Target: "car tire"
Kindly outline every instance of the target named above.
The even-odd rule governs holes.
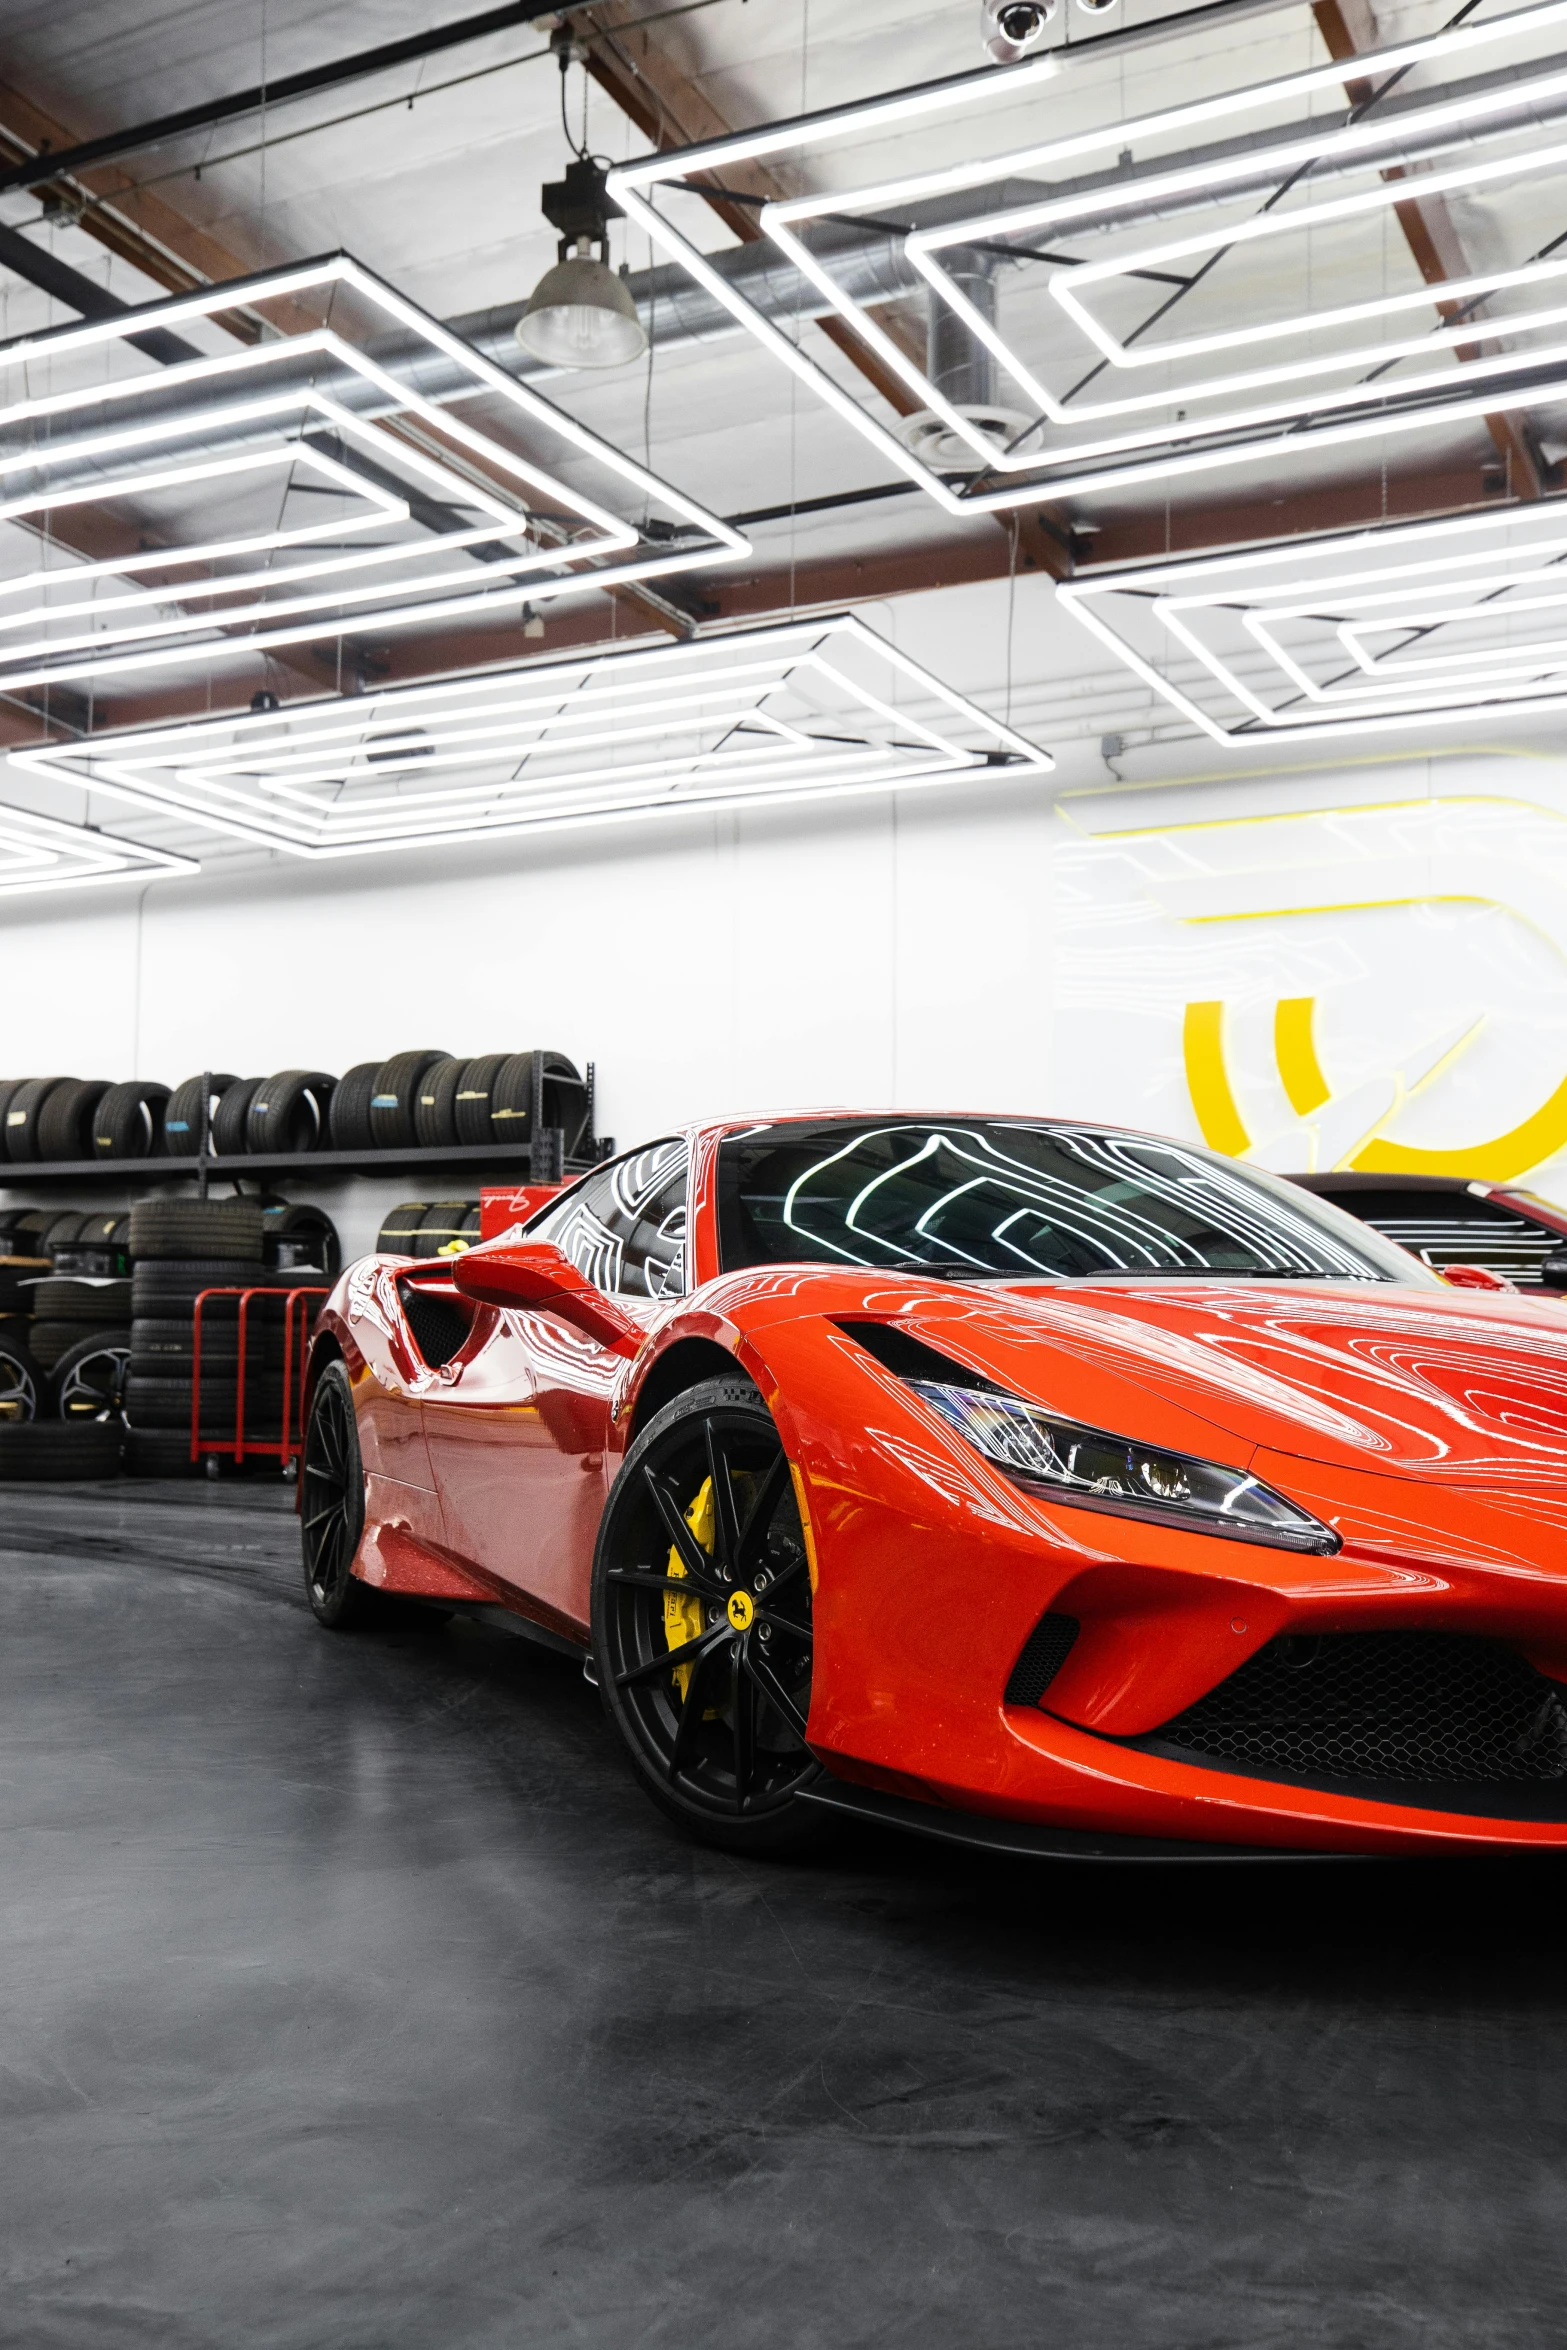
[[[110,1089],[110,1080],[72,1080],[54,1086],[43,1103],[36,1120],[35,1155],[42,1162],[80,1162],[94,1157],[93,1115]]]
[[[497,1076],[509,1057],[504,1054],[488,1054],[471,1058],[465,1063],[454,1096],[454,1126],[456,1143],[463,1146],[487,1146],[493,1139],[491,1112],[493,1087]]]
[[[325,1147],[330,1133],[330,1100],[337,1080],[328,1073],[297,1069],[281,1071],[267,1078],[254,1093],[247,1110],[246,1149],[254,1155],[301,1154]]]
[[[125,1430],[124,1469],[129,1476],[156,1478],[189,1477],[198,1472],[201,1464],[191,1458],[188,1431],[184,1433],[153,1429],[138,1429],[128,1426]]]
[[[42,1371],[51,1378],[61,1357],[76,1343],[82,1332],[82,1325],[77,1322],[55,1322],[35,1318],[30,1325],[27,1342],[30,1352]]]
[[[50,1390],[46,1374],[21,1338],[0,1337],[0,1428],[31,1423],[47,1414]]]
[[[432,1064],[424,1073],[417,1088],[414,1106],[415,1134],[421,1148],[446,1148],[456,1144],[455,1099],[469,1061],[465,1058],[449,1056]]]
[[[303,1444],[300,1472],[300,1512],[303,1567],[307,1600],[318,1622],[331,1630],[350,1630],[373,1620],[378,1596],[350,1572],[363,1533],[365,1488],[351,1384],[344,1364],[336,1361],[326,1364],[316,1385]]]
[[[268,1198],[262,1201],[265,1230],[264,1255],[268,1265],[303,1278],[314,1271],[331,1283],[341,1269],[341,1245],[336,1227],[324,1210],[312,1203]]]
[[[43,1320],[72,1323],[91,1329],[130,1319],[132,1288],[131,1278],[93,1278],[56,1273],[39,1280],[33,1287],[33,1311]]]
[[[119,1423],[85,1422],[73,1425],[41,1420],[31,1423],[0,1426],[0,1482],[89,1480],[112,1478],[120,1473],[125,1444],[125,1431]]]
[[[92,1155],[99,1160],[143,1160],[161,1153],[163,1118],[172,1088],[157,1082],[132,1080],[110,1086],[98,1102],[91,1128]]]
[[[757,1857],[803,1851],[823,1840],[823,1816],[800,1796],[824,1776],[806,1742],[812,1643],[809,1557],[790,1470],[777,1429],[754,1386],[739,1374],[702,1383],[659,1411],[632,1444],[605,1507],[592,1572],[592,1635],[602,1701],[644,1789],[661,1810],[699,1840]]]
[[[265,1084],[265,1078],[251,1077],[234,1080],[226,1087],[212,1115],[210,1139],[212,1155],[224,1158],[240,1157],[246,1154],[249,1108],[257,1093]]]
[[[415,1114],[422,1081],[427,1071],[450,1056],[434,1048],[407,1052],[394,1056],[380,1066],[369,1108],[369,1127],[372,1144],[376,1149],[405,1149],[417,1146]]]
[[[9,1100],[6,1111],[6,1143],[8,1160],[19,1163],[36,1162],[39,1157],[39,1126],[42,1112],[52,1092],[75,1081],[63,1075],[23,1080],[16,1088]]]
[[[234,1074],[213,1072],[210,1076],[204,1116],[203,1090],[204,1072],[189,1077],[176,1086],[166,1106],[163,1133],[163,1151],[171,1157],[194,1157],[200,1154],[204,1135],[208,1133],[223,1095],[240,1080]]]
[[[63,1353],[53,1367],[53,1408],[56,1419],[72,1424],[85,1421],[122,1423],[125,1417],[126,1385],[130,1361],[130,1338],[126,1328],[112,1328],[80,1337]]]
[[[381,1064],[369,1062],[352,1066],[339,1080],[329,1104],[329,1146],[337,1152],[364,1152],[373,1147],[369,1119],[370,1102],[375,1090]]]
[[[418,1252],[418,1243],[424,1218],[430,1211],[431,1203],[424,1201],[402,1202],[390,1211],[379,1229],[375,1253],[382,1255],[415,1256]]]
[[[463,1237],[463,1230],[471,1203],[466,1198],[435,1202],[428,1208],[413,1245],[413,1253],[420,1258],[436,1258]]]
[[[129,1370],[125,1392],[125,1409],[131,1424],[141,1429],[189,1430],[193,1413],[193,1386],[188,1371],[184,1377],[144,1373],[138,1363]],[[257,1377],[247,1374],[245,1393],[246,1438],[254,1443],[278,1440],[285,1401],[281,1377],[274,1373]],[[203,1363],[201,1433],[213,1441],[233,1439],[237,1423],[238,1383],[232,1365],[210,1378]]]
[[[156,1198],[138,1202],[130,1212],[130,1253],[137,1264],[168,1260],[245,1260],[260,1266],[266,1223],[261,1203],[253,1199],[192,1200]]]

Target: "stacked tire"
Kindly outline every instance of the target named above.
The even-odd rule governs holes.
[[[132,1283],[130,1276],[80,1275],[55,1271],[33,1286],[34,1314],[31,1335],[33,1357],[50,1379],[52,1416],[67,1422],[122,1423],[125,1413],[131,1339]]]
[[[377,1253],[426,1258],[459,1254],[476,1243],[480,1236],[480,1208],[476,1200],[457,1199],[434,1202],[407,1201],[390,1211],[379,1231]]]
[[[462,1056],[428,1048],[356,1065],[343,1075],[333,1095],[330,1124],[332,1149],[356,1153],[416,1148],[439,1149],[531,1141],[536,1064],[546,1128],[559,1127],[568,1157],[584,1147],[590,1121],[590,1097],[578,1069],[564,1054],[552,1050]]]
[[[36,1286],[53,1272],[52,1262],[41,1254],[0,1253],[0,1432],[46,1418],[52,1398],[49,1379],[32,1350],[33,1302]],[[19,1252],[38,1245],[30,1234],[19,1229],[21,1215],[8,1211],[11,1230],[0,1234],[0,1247]]]
[[[0,1080],[0,1160],[19,1165],[106,1160],[137,1160],[155,1155],[162,1147],[165,1110],[171,1088],[156,1081],[134,1080],[117,1083],[58,1076]]]
[[[324,1071],[290,1067],[266,1077],[200,1072],[174,1087],[142,1079],[118,1082],[57,1075],[0,1081],[0,1162],[22,1165],[196,1157],[205,1148],[216,1157],[295,1156],[323,1149],[359,1154],[531,1142],[537,1088],[544,1128],[560,1130],[568,1157],[584,1149],[592,1114],[587,1085],[568,1056],[551,1049],[466,1056],[426,1047],[355,1065],[340,1079]]]
[[[253,1299],[248,1312],[244,1397],[246,1429],[256,1438],[275,1437],[283,1414],[283,1319],[288,1291],[303,1284],[318,1285],[320,1274],[267,1268],[264,1263],[265,1211],[258,1199],[194,1201],[161,1198],[141,1202],[131,1211],[132,1309],[126,1403],[131,1432],[129,1463],[135,1473],[173,1475],[189,1472],[195,1369],[195,1306],[203,1292],[214,1289],[264,1288],[269,1294]],[[239,1405],[238,1300],[217,1298],[202,1310],[201,1435],[217,1442],[233,1439]]]
[[[128,1348],[129,1281],[108,1276],[82,1277],[58,1271],[83,1229],[114,1220],[39,1211],[6,1211],[0,1222],[0,1248],[31,1247],[55,1253],[0,1257],[0,1482],[99,1479],[119,1474],[125,1438],[121,1407]],[[68,1390],[75,1408],[61,1417],[60,1398]]]

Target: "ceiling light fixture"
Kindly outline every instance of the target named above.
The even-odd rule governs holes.
[[[0,580],[0,690],[225,662],[372,622],[378,634],[732,562],[751,550],[742,534],[498,367],[349,256],[341,254],[0,345],[0,520],[45,522],[50,511],[88,500],[157,498],[160,517],[183,506],[193,527],[170,526],[171,543],[88,564],[61,557]],[[239,306],[284,306],[289,332],[152,370],[129,341],[151,326],[201,321]],[[582,462],[668,516],[665,538],[650,537],[581,484]],[[6,397],[7,383],[45,359],[60,390]],[[299,325],[300,306],[316,296],[330,307],[325,323]],[[551,439],[574,466],[570,482],[542,460]],[[482,427],[457,411],[481,402]]]
[[[199,864],[190,858],[127,841],[89,826],[73,824],[8,806],[0,806],[0,897],[134,881],[147,881],[166,874],[199,872]]]
[[[436,845],[721,808],[770,806],[924,787],[971,778],[977,784],[1049,773],[1049,755],[957,693],[850,615],[596,657],[554,662],[169,727],[111,732],[14,754],[15,763],[38,775],[104,791],[158,812],[307,858]]]
[[[1520,315],[1506,313],[1507,349],[1460,322],[1423,335],[1398,328],[1405,313],[1434,302],[1430,289],[1272,316],[1236,328],[1133,348],[1093,315],[1086,294],[1141,268],[1174,276],[1221,248],[1312,236],[1316,281],[1337,277],[1332,241],[1409,197],[1408,176],[1386,169],[1393,148],[1427,157],[1458,147],[1461,160],[1419,173],[1421,193],[1493,191],[1559,170],[1567,145],[1545,127],[1567,113],[1567,68],[1529,57],[1541,34],[1567,22],[1567,0],[1409,40],[1356,59],[1356,74],[1372,86],[1438,62],[1487,68],[1492,79],[1455,95],[1401,99],[1396,117],[1344,110],[1342,62],[937,167],[856,186],[838,158],[816,191],[762,208],[758,227],[918,402],[927,429],[914,447],[763,316],[659,210],[655,198],[758,157],[786,154],[809,177],[816,153],[923,123],[967,127],[972,151],[988,118],[1075,64],[1066,51],[628,164],[609,173],[608,190],[628,215],[769,351],[948,512],[988,511],[1246,466],[1277,468],[1310,452],[1453,425],[1560,399],[1567,377],[1567,338],[1530,340],[1567,325],[1567,299],[1550,299],[1567,260],[1499,267],[1464,280],[1461,303],[1540,285],[1548,297]],[[904,250],[940,305],[992,356],[1037,426],[998,448],[993,423],[945,396],[941,384],[839,286],[809,237],[819,222],[907,215]],[[1041,339],[1059,355],[1063,319],[1082,342],[1071,368],[1167,369],[1166,382],[1097,401],[1064,398],[1044,381],[988,302],[974,299],[972,254],[1036,256],[1040,239],[1116,229],[1114,259],[1054,268],[1044,287],[1055,325]],[[1260,168],[1280,183],[1314,173],[1297,201],[1184,238],[1149,236],[1129,247],[1123,232],[1167,209],[1253,199]],[[1160,169],[1159,151],[1222,129],[1230,148]],[[1335,111],[1321,125],[1271,138],[1280,113],[1328,100]],[[978,479],[968,488],[945,479],[954,443],[966,443]],[[1007,184],[1032,175],[1046,183],[1027,204],[997,202]],[[1420,355],[1432,363],[1372,384],[1347,380]],[[1321,198],[1323,171],[1367,180],[1339,200]],[[1122,161],[1126,149],[1153,160],[1131,174]]]
[[[1057,590],[1064,605],[1137,676],[1215,742],[1243,751],[1269,740],[1331,739],[1531,717],[1567,709],[1567,515],[1556,503],[1535,503],[1423,523],[1297,540],[1253,552],[1141,565],[1077,577]]]
[[[606,193],[604,168],[592,156],[580,155],[568,165],[562,181],[544,185],[541,209],[560,235],[556,263],[541,277],[514,332],[521,349],[547,364],[564,369],[618,367],[635,361],[645,353],[648,341],[627,284],[608,267],[608,219],[622,214]]]

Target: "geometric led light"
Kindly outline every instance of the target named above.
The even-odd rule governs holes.
[[[1295,540],[1244,553],[1149,563],[1079,576],[1058,588],[1062,603],[1121,661],[1214,740],[1241,749],[1266,739],[1333,738],[1483,721],[1567,709],[1567,505],[1543,501],[1434,521]]]
[[[1537,254],[1550,181],[1567,170],[1567,60],[1529,54],[1567,21],[1567,0],[1407,40],[1355,58],[1354,77],[1385,96],[1367,110],[1348,107],[1341,61],[1127,118],[1111,110],[1070,50],[624,165],[609,174],[613,199],[770,353],[948,511],[989,510],[1251,467],[1279,480],[1311,453],[1436,433],[1567,397],[1567,252]],[[672,217],[671,199],[750,161],[782,159],[806,192],[759,209],[759,230],[878,361],[982,468],[967,486],[944,477],[730,283]],[[999,397],[1025,424],[1004,444],[888,333],[846,280],[854,223],[900,252],[905,274],[995,362]],[[1461,315],[1443,321],[1390,215],[1413,194],[1480,209],[1488,263],[1440,285]],[[888,173],[916,142],[931,160]],[[1419,76],[1439,64],[1452,81],[1434,89]],[[995,299],[974,300],[976,268]]]
[[[199,865],[191,859],[122,840],[81,825],[66,823],[11,807],[0,807],[0,897],[153,878],[163,873],[200,871]]]
[[[341,254],[0,345],[0,523],[26,524],[35,536],[0,532],[0,690],[124,680],[145,672],[200,669],[358,627],[379,634],[732,561],[750,550],[746,538],[508,374],[350,257]],[[119,518],[126,550],[84,561],[71,548],[71,509]],[[176,330],[202,338],[189,357],[158,367],[132,339]],[[618,494],[640,514],[660,508],[663,535],[651,536],[604,501]],[[240,313],[271,328],[257,339],[236,342],[222,324]]]
[[[978,783],[1050,772],[1050,756],[986,714],[851,616],[840,616],[592,657],[542,662],[449,680],[162,727],[99,733],[11,755],[18,766],[296,855],[317,858],[641,819],[674,812],[771,805],[919,788],[970,776]]]

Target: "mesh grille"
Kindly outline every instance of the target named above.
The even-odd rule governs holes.
[[[1234,1674],[1155,1734],[1161,1743],[1257,1772],[1410,1782],[1464,1782],[1472,1785],[1559,1781],[1567,1777],[1567,1709],[1557,1688],[1515,1652],[1493,1641],[1453,1635],[1390,1632],[1352,1635],[1283,1636],[1268,1643]]]
[[[1012,1705],[1036,1705],[1065,1660],[1079,1632],[1078,1620],[1068,1615],[1051,1612],[1041,1618],[1018,1657],[1005,1691],[1005,1702]]]
[[[467,1300],[460,1299],[451,1291],[438,1291],[404,1281],[398,1287],[406,1318],[423,1361],[434,1369],[448,1362],[461,1349],[473,1325],[473,1308]]]

